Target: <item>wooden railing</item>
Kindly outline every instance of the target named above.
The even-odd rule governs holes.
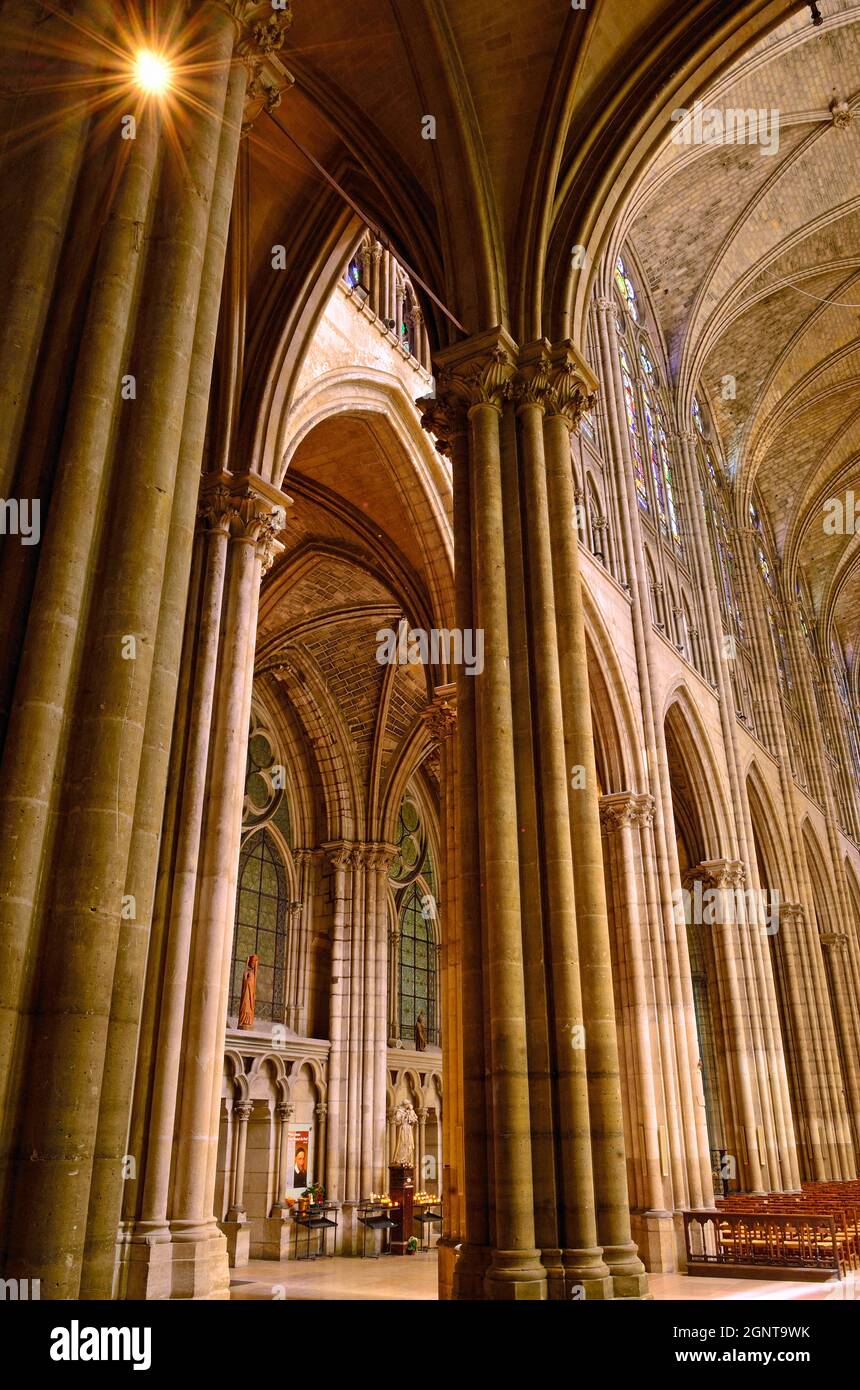
[[[770,1213],[762,1215],[731,1212],[685,1212],[684,1223],[688,1268],[697,1273],[696,1267],[755,1267],[822,1271],[842,1277],[850,1265],[845,1244],[839,1237],[833,1217]]]
[[[683,1213],[688,1266],[695,1274],[712,1267],[735,1267],[811,1271],[843,1277],[849,1269],[860,1269],[860,1182],[804,1184],[801,1192],[752,1196],[739,1194],[717,1199],[715,1211]]]

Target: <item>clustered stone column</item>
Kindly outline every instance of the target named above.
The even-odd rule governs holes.
[[[459,818],[458,926],[461,944],[463,1126],[465,1157],[465,1239],[453,1276],[456,1297],[568,1298],[576,1285],[589,1297],[642,1296],[647,1282],[630,1231],[614,1009],[575,518],[570,433],[597,383],[572,345],[540,342],[521,351],[501,328],[441,353],[436,362],[436,397],[422,402],[424,423],[454,462],[456,624],[484,630],[485,669],[478,677],[457,671]],[[547,872],[543,884],[538,869],[538,845]]]
[[[671,1072],[664,1069],[660,1029],[661,1012],[658,953],[655,939],[660,932],[649,900],[644,866],[651,852],[650,833],[653,824],[654,800],[650,794],[623,792],[600,797],[600,814],[607,855],[607,879],[611,886],[610,913],[615,946],[617,1014],[620,1045],[625,1055],[628,1084],[626,1141],[633,1227],[640,1250],[647,1252],[650,1270],[673,1270],[676,1266],[668,1144]]]
[[[129,1296],[151,1295],[167,1281],[173,1294],[224,1294],[223,1239],[213,1216],[221,1081],[255,641],[261,575],[274,559],[289,500],[255,475],[207,474],[201,487],[200,526],[186,628],[187,660],[171,754],[171,778],[154,911],[130,1141],[140,1155],[137,1180],[126,1185],[124,1287]]]
[[[442,1138],[437,1190],[442,1199],[442,1233],[437,1246],[440,1297],[448,1299],[453,1295],[453,1277],[456,1249],[463,1242],[463,1178],[464,1166],[462,1046],[463,1008],[461,938],[461,906],[459,892],[459,784],[457,754],[457,690],[453,684],[437,688],[424,716],[426,726],[439,747],[442,794],[440,837],[443,849],[439,871],[439,910],[443,926],[440,957],[444,1120],[437,1116],[437,1124]]]
[[[43,1297],[110,1296],[122,1182],[141,1167],[142,1147],[126,1150],[126,1134],[173,712],[179,679],[185,601],[225,252],[253,33],[244,26],[256,6],[204,0],[197,16],[198,85],[180,120],[162,128],[159,103],[128,95],[137,120],[136,140],[122,140],[122,108],[112,136],[77,103],[36,163],[36,186],[49,190],[47,210],[33,203],[34,224],[19,228],[26,256],[14,256],[11,332],[22,332],[20,370],[31,373],[42,335],[66,341],[69,304],[86,302],[86,322],[75,362],[52,350],[44,359],[60,444],[35,471],[50,488],[50,503],[18,671],[5,670],[12,695],[0,786],[0,822],[5,849],[0,891],[0,1042],[3,1130],[4,1271],[40,1279]],[[68,266],[68,277],[49,306],[63,236],[70,245],[90,219],[89,156],[115,163],[97,253]],[[29,392],[2,400],[13,413],[2,439],[10,478],[34,462],[15,461],[18,442],[48,441],[44,431],[26,426]],[[87,0],[86,25],[110,44],[116,7]],[[42,1077],[38,1093],[22,1088],[22,1058]],[[280,35],[289,22],[284,14],[273,22]]]
[[[330,999],[330,1041],[328,1092],[329,1124],[325,1172],[328,1197],[343,1202],[341,1251],[352,1254],[357,1236],[355,1216],[357,1204],[374,1190],[383,1190],[386,1177],[385,1139],[387,1099],[387,1053],[389,1020],[387,1007],[388,925],[387,879],[396,846],[340,841],[323,846],[334,870],[334,907]]]

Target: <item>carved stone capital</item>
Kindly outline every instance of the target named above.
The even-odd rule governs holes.
[[[249,1101],[241,1101],[233,1105],[233,1115],[239,1122],[246,1123],[249,1119],[253,1109],[253,1102]]]
[[[546,412],[549,417],[557,416],[562,418],[571,430],[577,428],[583,415],[591,410],[596,402],[598,379],[576,348],[571,340],[564,340],[550,349],[549,385]]]
[[[646,827],[652,823],[654,811],[654,798],[649,793],[640,794],[624,792],[601,796],[599,800],[599,810],[602,830],[606,834],[613,833],[623,828],[637,827]]]
[[[415,403],[421,413],[421,425],[435,436],[437,449],[444,454],[451,454],[453,437],[466,432],[470,411],[481,406],[490,406],[500,411],[504,401],[511,396],[512,380],[516,372],[516,345],[504,329],[496,328],[485,334],[471,338],[440,354],[434,362],[436,396],[419,398]]]
[[[517,374],[512,383],[512,395],[519,410],[530,407],[545,409],[551,386],[551,362],[548,342],[541,340],[523,349],[520,354]]]
[[[320,1102],[315,1106],[315,1110],[314,1112],[317,1119],[320,1123],[326,1116],[328,1107],[326,1102]]]
[[[279,7],[275,8],[270,0],[214,0],[231,15],[236,29],[235,53],[249,71],[242,131],[247,135],[262,111],[271,111],[280,104],[283,91],[294,85],[294,78],[282,61],[282,52],[293,20],[291,0],[279,0]]]
[[[779,909],[780,921],[781,926],[789,924],[802,928],[805,922],[805,913],[802,903],[781,901]]]
[[[286,1101],[277,1102],[276,1109],[276,1113],[283,1124],[286,1123],[293,1118],[295,1111],[295,1107],[294,1103]]]
[[[214,529],[227,529],[232,541],[254,544],[262,561],[262,574],[266,573],[283,546],[277,538],[286,525],[286,511],[293,501],[258,475],[249,471],[241,474],[221,473],[206,475],[202,481],[198,509],[202,524]]]
[[[742,862],[725,859],[716,859],[711,861],[703,861],[692,872],[693,880],[698,879],[712,887],[720,889],[734,889],[743,887],[745,880],[745,869]]]
[[[345,870],[349,865],[352,846],[346,841],[329,842],[321,847],[332,865],[337,870]]]
[[[443,742],[452,736],[456,729],[457,723],[456,693],[452,692],[443,696],[438,694],[422,713],[423,720],[429,732],[437,742]]]

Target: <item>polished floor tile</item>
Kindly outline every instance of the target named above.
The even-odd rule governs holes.
[[[254,1260],[232,1273],[231,1298],[237,1300],[314,1301],[387,1300],[434,1301],[437,1297],[437,1262],[434,1250],[409,1257],[383,1257],[378,1260],[337,1257],[312,1261],[283,1261]],[[656,1300],[710,1301],[719,1300],[763,1301],[844,1300],[855,1297],[854,1284],[699,1277],[691,1278],[681,1274],[653,1274],[650,1278],[651,1293]]]

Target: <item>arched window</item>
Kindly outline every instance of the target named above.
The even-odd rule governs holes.
[[[696,429],[700,436],[705,437],[705,431],[704,423],[698,398],[694,395],[692,405],[692,418]]]
[[[647,512],[649,508],[644,466],[642,456],[641,434],[639,426],[638,413],[630,363],[625,347],[621,344],[619,351],[628,427],[630,438],[637,500],[641,508]]]
[[[407,792],[401,805],[398,819],[397,840],[398,850],[390,871],[397,914],[398,930],[395,936],[396,948],[391,958],[395,976],[389,983],[395,992],[395,1012],[399,1039],[409,1046],[415,1045],[417,1016],[422,1013],[428,1043],[439,1044],[441,1036],[441,1024],[439,998],[439,928],[434,866],[417,801]]]
[[[406,890],[399,907],[400,945],[399,1017],[401,1039],[411,1042],[415,1037],[415,1028],[419,1013],[423,1013],[428,1041],[438,1044],[439,1034],[437,1015],[438,981],[438,951],[433,924],[424,893],[416,882]]]
[[[635,323],[640,323],[636,291],[628,274],[625,263],[621,255],[617,257],[614,273],[615,283],[623,302]]]
[[[282,1023],[284,1017],[288,898],[286,869],[276,839],[265,827],[246,838],[240,854],[229,1008],[228,1013],[233,1017],[239,1013],[243,975],[249,955],[257,955],[258,961],[255,1016],[259,1019]]]
[[[362,270],[360,258],[358,252],[350,261],[345,272],[345,278],[347,285],[353,288],[362,285]]]

